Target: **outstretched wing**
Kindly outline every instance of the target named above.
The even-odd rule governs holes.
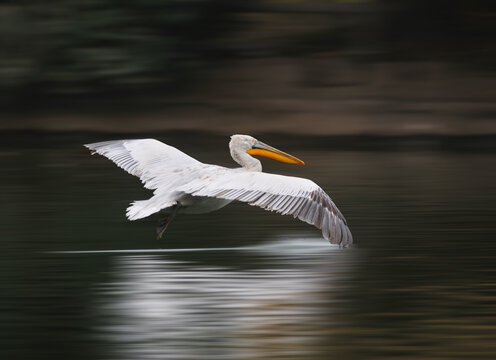
[[[146,188],[154,190],[159,187],[165,171],[169,172],[175,168],[183,168],[188,166],[201,164],[200,162],[177,149],[154,139],[139,139],[135,140],[125,140],[107,141],[83,145],[95,153],[97,153],[110,159],[120,167],[129,173],[140,178]]]
[[[308,179],[256,172],[252,172],[240,170],[218,169],[214,172],[186,183],[175,190],[196,196],[213,197],[240,201],[285,215],[292,215],[322,230],[323,236],[333,244],[337,244],[345,246],[352,244],[353,239],[344,217],[328,195],[316,184]]]

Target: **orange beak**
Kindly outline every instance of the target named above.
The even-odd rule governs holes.
[[[246,151],[248,154],[261,156],[273,159],[282,162],[301,165],[306,165],[303,161],[291,155],[274,148],[259,141],[256,141],[252,148]]]

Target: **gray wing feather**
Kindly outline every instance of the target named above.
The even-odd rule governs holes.
[[[236,174],[222,172],[211,176],[208,182],[202,181],[197,183],[193,182],[177,190],[196,196],[206,196],[240,201],[285,215],[291,215],[322,230],[323,237],[333,244],[338,244],[342,246],[347,246],[353,244],[353,239],[345,218],[328,195],[317,185],[310,180],[299,178],[263,173],[250,173],[240,172]]]

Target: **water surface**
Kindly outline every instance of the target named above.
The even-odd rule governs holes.
[[[162,241],[156,242],[154,234],[155,218],[129,223],[123,215],[129,202],[150,196],[137,180],[101,157],[91,156],[80,144],[105,139],[104,135],[86,134],[14,134],[0,150],[2,205],[0,209],[1,249],[1,295],[0,356],[6,359],[50,358],[97,359],[385,359],[493,359],[496,353],[496,224],[496,155],[490,151],[462,151],[425,145],[382,148],[355,146],[342,151],[333,146],[300,146],[261,139],[306,160],[305,168],[265,161],[263,170],[312,178],[328,192],[347,218],[358,247],[343,250],[329,245],[316,229],[299,221],[242,204],[233,204],[212,214],[177,216]],[[227,151],[227,139],[209,141],[185,134],[161,137],[173,145],[180,146],[202,161],[234,167]]]

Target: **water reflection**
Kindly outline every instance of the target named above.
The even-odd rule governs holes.
[[[195,262],[178,261],[166,254],[122,255],[116,256],[113,263],[112,280],[102,286],[103,300],[100,307],[102,324],[99,330],[103,337],[113,345],[111,356],[120,359],[147,359],[156,358],[179,359],[215,359],[306,358],[323,356],[321,345],[332,331],[331,313],[340,306],[335,294],[344,286],[356,254],[348,250],[331,249],[322,239],[300,239],[300,242],[276,243],[244,250],[251,266],[242,268],[206,265]],[[304,254],[297,254],[298,244],[309,244]],[[218,255],[227,257],[234,256],[228,251]],[[279,251],[285,249],[280,256],[274,253],[275,248]]]

